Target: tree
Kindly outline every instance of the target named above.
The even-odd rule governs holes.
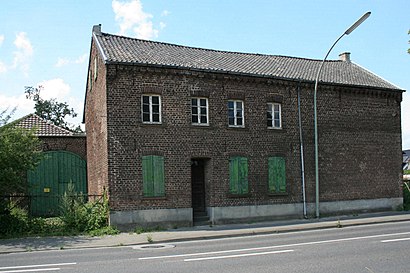
[[[6,124],[7,124],[8,120],[9,121],[16,110],[16,108],[14,108],[8,113],[7,114],[8,110],[9,109],[4,110],[0,112],[0,127],[1,127]]]
[[[42,85],[36,88],[29,86],[25,86],[25,93],[27,98],[33,100],[35,103],[35,114],[46,120],[51,122],[57,126],[64,128],[71,131],[79,133],[83,132],[79,125],[76,127],[65,120],[67,116],[75,118],[77,115],[72,107],[71,109],[66,102],[58,102],[55,98],[47,100],[43,99],[40,94],[43,88]]]
[[[408,52],[410,55],[410,49],[409,47]],[[409,36],[410,34],[410,29],[408,32]],[[410,44],[410,39],[409,42]]]
[[[3,125],[0,129],[0,195],[9,195],[15,193],[25,193],[28,186],[26,176],[27,171],[33,169],[38,163],[42,157],[40,140],[34,135],[34,130],[29,130],[13,126],[14,123],[6,124],[12,114],[6,115],[7,110],[0,112],[0,121]]]

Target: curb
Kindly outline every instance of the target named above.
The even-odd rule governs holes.
[[[378,224],[402,222],[410,221],[410,214],[401,214],[379,217],[369,217],[354,219],[335,219],[322,221],[304,223],[286,224],[268,227],[264,226],[256,227],[238,228],[234,228],[223,230],[214,230],[210,229],[202,230],[208,232],[210,231],[216,234],[205,235],[199,230],[190,230],[182,231],[176,237],[168,236],[171,238],[154,238],[159,237],[166,232],[143,233],[146,235],[151,234],[153,241],[152,245],[164,243],[201,240],[206,240],[226,238],[244,237],[248,236],[270,234],[276,234],[290,232],[294,232],[325,229]],[[17,247],[13,249],[1,251],[1,239],[0,242],[0,255],[3,254],[18,253],[36,251],[48,251],[82,249],[111,248],[118,247],[125,247],[143,245],[151,245],[147,241],[141,242],[119,242],[115,244],[111,243],[104,243],[103,237],[101,237],[101,244],[91,245],[77,245],[54,247],[44,247],[29,249],[30,248]],[[187,234],[191,232],[191,236]]]

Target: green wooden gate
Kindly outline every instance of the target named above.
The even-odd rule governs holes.
[[[86,161],[79,156],[73,153],[65,151],[50,151],[44,153],[44,157],[38,166],[33,170],[28,172],[29,191],[30,199],[30,211],[32,216],[55,216],[59,214],[61,198],[67,190],[70,181],[74,186],[75,192],[80,193],[87,194],[86,165]]]

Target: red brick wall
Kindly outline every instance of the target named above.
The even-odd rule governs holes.
[[[107,150],[107,129],[106,90],[106,71],[104,63],[97,50],[94,40],[91,48],[89,70],[87,82],[85,113],[85,120],[87,139],[87,159],[88,189],[89,194],[93,194],[97,195],[103,193],[104,189],[108,187],[108,173]],[[95,57],[97,61],[97,78],[94,77],[95,64]]]
[[[42,151],[56,151],[60,150],[67,151],[74,153],[80,156],[82,159],[87,160],[86,140],[86,136],[77,136],[73,137],[39,137],[43,144]]]
[[[107,85],[101,77],[96,82],[97,89],[88,90],[86,110],[89,182],[100,190],[102,185],[109,185],[111,209],[118,210],[191,207],[191,158],[209,158],[206,184],[207,206],[255,205],[302,202],[297,94],[297,82],[250,77],[167,69],[117,65],[107,65],[107,72],[101,66],[99,76],[107,75]],[[400,93],[370,90],[363,88],[328,86],[321,86],[318,97],[320,179],[321,183],[320,193],[321,201],[329,201],[400,197],[401,162]],[[313,83],[302,83],[300,87],[305,145],[306,178],[308,202],[315,202],[314,154],[313,143]],[[143,198],[142,193],[142,180],[141,159],[143,154],[162,154],[165,159],[165,198]],[[235,155],[247,156],[249,166],[249,196],[233,197],[229,194],[229,158]],[[285,156],[287,169],[287,194],[272,196],[267,192],[268,156]],[[141,94],[160,93],[162,100],[162,125],[146,125],[141,123]],[[196,94],[209,97],[209,127],[194,127],[190,121],[190,98]],[[227,99],[243,98],[245,107],[245,128],[233,129],[227,127]],[[283,130],[268,130],[266,124],[266,104],[273,98],[282,98]],[[91,61],[95,53],[93,47]]]

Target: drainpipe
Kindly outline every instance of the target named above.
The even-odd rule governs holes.
[[[306,220],[307,217],[306,196],[305,183],[305,179],[304,160],[304,156],[303,139],[302,128],[301,111],[300,90],[300,86],[301,82],[299,81],[297,88],[298,102],[298,112],[299,126],[300,146],[301,167],[301,174],[302,186],[303,206],[303,215]]]

